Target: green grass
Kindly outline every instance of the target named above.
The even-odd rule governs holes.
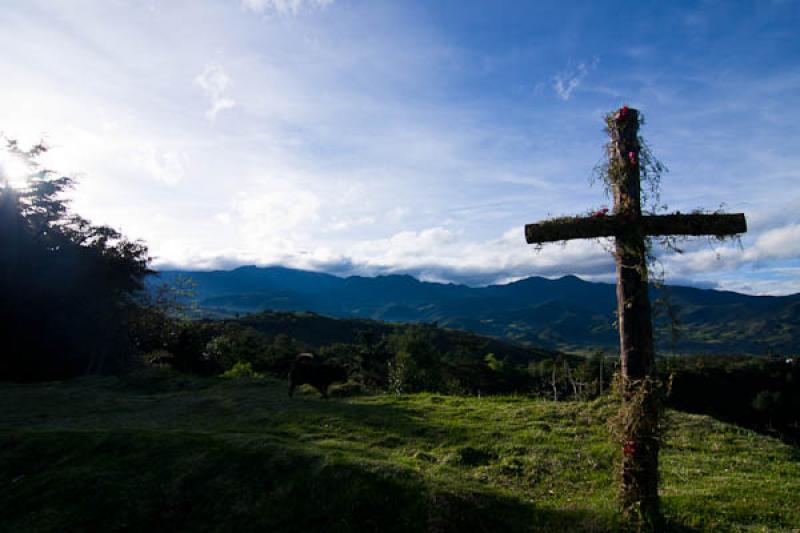
[[[124,378],[94,378],[40,385],[0,385],[0,531],[226,530],[253,531],[610,531],[619,529],[607,421],[614,409],[610,402],[555,403],[518,397],[473,398],[432,395],[376,396],[322,400],[310,393],[287,399],[285,383],[270,380],[189,378],[158,371]],[[788,531],[800,527],[800,451],[769,438],[700,416],[669,413],[670,430],[662,454],[662,498],[668,523],[673,530]]]

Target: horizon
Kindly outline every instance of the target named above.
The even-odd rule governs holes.
[[[412,278],[421,283],[428,283],[446,285],[455,285],[470,288],[481,288],[508,285],[534,278],[552,281],[558,281],[568,278],[574,278],[586,283],[597,283],[609,285],[615,285],[614,281],[595,280],[587,279],[575,274],[566,274],[555,276],[545,276],[533,275],[505,281],[501,283],[479,284],[471,284],[463,282],[443,281],[432,281],[423,279],[411,273],[402,272],[382,273],[370,275],[358,274],[340,274],[316,270],[310,270],[274,264],[268,265],[244,264],[224,269],[214,268],[203,270],[190,270],[178,268],[172,268],[156,269],[155,276],[165,272],[207,273],[218,272],[233,272],[240,269],[252,268],[257,269],[280,269],[297,271],[307,273],[327,275],[342,279],[346,279],[351,277],[376,278],[396,276]],[[787,296],[794,296],[800,293],[790,293],[783,295],[754,295],[727,289],[722,289],[707,285],[684,285],[673,283],[663,283],[667,286],[680,287],[702,290],[711,290],[719,292],[731,292],[748,296],[768,296],[772,297]]]
[[[486,286],[537,276],[552,279],[571,274],[586,281],[614,282],[614,263],[606,242],[575,242],[538,251],[524,242],[523,225],[551,216],[585,213],[611,204],[599,186],[589,186],[594,167],[603,156],[603,114],[626,104],[641,109],[647,119],[641,133],[668,168],[660,191],[669,211],[718,208],[746,213],[749,228],[740,246],[698,238],[680,243],[683,255],[656,245],[666,284],[761,295],[800,294],[800,160],[796,153],[800,98],[800,10],[796,1],[702,2],[532,5],[524,1],[492,5],[476,2],[365,2],[358,0],[240,0],[161,3],[30,0],[1,5],[4,83],[0,91],[0,133],[29,146],[44,137],[51,149],[42,160],[47,167],[79,179],[71,197],[75,212],[149,244],[155,267],[201,271],[270,264],[339,276],[407,274],[424,281]],[[0,157],[0,182],[19,183],[14,160]],[[622,31],[625,41],[608,38]]]

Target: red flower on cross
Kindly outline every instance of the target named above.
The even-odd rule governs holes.
[[[623,446],[622,450],[624,455],[627,456],[632,456],[636,451],[636,446],[634,441],[626,441]]]
[[[631,151],[628,153],[628,157],[630,164],[634,167],[638,165],[637,155],[635,152]]]

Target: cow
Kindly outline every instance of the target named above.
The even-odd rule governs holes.
[[[320,362],[310,353],[302,353],[297,355],[289,373],[288,380],[289,387],[288,392],[289,397],[292,398],[295,387],[303,384],[309,384],[318,390],[323,398],[328,398],[328,388],[334,382],[345,382],[348,378],[348,373],[345,368],[338,365]]]

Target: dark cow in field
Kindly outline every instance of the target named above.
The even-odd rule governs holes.
[[[289,387],[288,391],[289,397],[292,397],[295,387],[304,384],[309,384],[318,390],[324,398],[328,397],[327,391],[330,385],[334,382],[347,382],[348,374],[345,368],[337,365],[319,362],[311,353],[301,353],[296,358],[292,365],[289,375]]]

